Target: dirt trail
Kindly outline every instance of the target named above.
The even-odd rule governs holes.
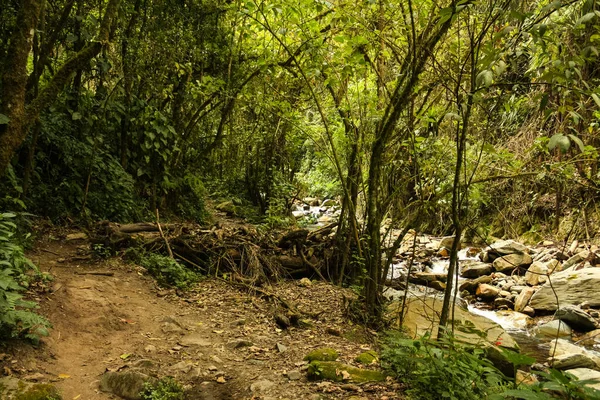
[[[274,304],[218,280],[208,279],[198,284],[193,290],[183,293],[158,288],[153,279],[145,274],[143,268],[115,259],[104,261],[81,260],[80,254],[90,247],[83,241],[46,240],[39,243],[30,256],[42,271],[49,272],[56,278],[49,283],[50,291],[40,296],[41,312],[54,324],[51,334],[39,348],[14,348],[10,368],[18,375],[53,381],[62,390],[65,400],[101,400],[115,398],[98,390],[100,376],[107,370],[122,370],[145,361],[158,376],[172,375],[189,387],[188,399],[318,399],[323,398],[396,399],[398,386],[390,383],[363,386],[307,382],[303,357],[310,350],[325,346],[337,348],[341,361],[350,363],[361,352],[371,348],[363,329],[346,322],[342,314],[344,295],[351,295],[346,291],[321,282],[305,287],[295,282],[283,282],[269,289],[295,304],[301,311],[323,312],[310,328],[280,330],[273,320]],[[111,272],[112,276],[89,274],[89,272]]]

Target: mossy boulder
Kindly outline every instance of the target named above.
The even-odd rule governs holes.
[[[313,361],[309,364],[308,371],[308,378],[312,380],[329,380],[337,382],[349,382],[358,383],[383,381],[387,377],[382,373],[383,372],[358,368],[338,362],[328,361]]]
[[[334,349],[330,348],[319,348],[321,349],[316,349],[307,354],[303,359],[310,362],[315,361],[336,361],[339,356],[338,352]]]
[[[54,385],[48,384],[37,384],[20,380],[13,377],[5,377],[0,380],[0,399],[7,400],[62,400],[62,397],[59,391]]]
[[[379,360],[379,356],[378,356],[377,352],[373,351],[374,350],[369,350],[358,355],[355,359],[355,361],[361,364],[365,365],[369,365]]]

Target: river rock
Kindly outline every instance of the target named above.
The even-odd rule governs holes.
[[[547,323],[537,326],[537,334],[541,336],[554,337],[563,337],[567,336],[570,337],[572,333],[572,330],[566,323],[559,320],[554,320]]]
[[[455,329],[455,336],[458,340],[473,344],[476,343],[482,344],[500,342],[502,347],[514,349],[518,349],[518,345],[512,337],[498,324],[485,317],[471,313],[466,309],[457,304],[454,308],[450,310],[450,316],[454,315],[454,320],[455,324],[474,325],[475,329],[481,332],[485,332],[484,339],[479,334],[464,332],[459,329]],[[439,296],[424,296],[407,298],[406,310],[403,322],[403,327],[411,337],[420,337],[427,333],[431,334],[437,332],[438,328],[439,316],[441,312],[442,302]],[[388,307],[388,317],[392,318],[392,323],[398,328],[400,328],[398,318],[401,302],[392,302]]]
[[[495,259],[493,263],[494,269],[499,272],[509,272],[513,271],[516,267],[524,267],[530,265],[533,261],[530,255],[525,253],[513,253]]]
[[[577,306],[569,305],[565,305],[555,312],[555,319],[558,319],[568,323],[572,327],[579,331],[586,332],[596,329],[596,321],[587,313]]]
[[[525,274],[525,280],[528,285],[532,286],[536,286],[541,283],[545,282],[547,278],[548,268],[544,263],[537,261],[532,263]]]
[[[576,271],[567,270],[553,274],[551,278],[552,286],[547,281],[533,296],[530,302],[530,306],[537,310],[554,311],[558,308],[556,298],[554,292],[555,292],[561,307],[568,304],[577,305],[586,302],[592,307],[596,307],[600,306],[600,290],[598,290],[600,282],[600,268],[588,268]]]
[[[535,289],[531,288],[525,288],[525,289],[521,291],[518,295],[515,300],[515,311],[519,311],[520,312],[524,310],[528,305],[531,298],[535,292]]]
[[[548,269],[548,273],[553,274],[554,272],[558,272],[563,270],[562,266],[559,260],[555,259],[552,259],[546,262],[546,266]]]
[[[453,243],[455,239],[455,236],[446,236],[448,237],[444,237],[440,240],[439,247],[440,248],[444,248],[448,250],[451,250]],[[462,248],[461,247],[460,242],[458,245],[458,249]]]
[[[499,298],[494,299],[494,308],[497,309],[508,309],[512,310],[514,307],[514,303],[509,299],[501,297],[497,297]]]
[[[567,370],[575,368],[596,368],[596,363],[588,355],[575,353],[576,354],[566,354],[559,356],[555,357],[551,360],[553,368],[560,370]]]
[[[496,287],[488,284],[480,284],[476,290],[476,294],[477,296],[488,300],[496,298],[499,294],[500,290]]]
[[[493,269],[493,265],[486,263],[477,262],[475,263],[470,263],[462,266],[460,272],[462,277],[469,278],[477,278],[484,275],[488,275],[492,273]]]
[[[507,255],[512,254],[519,254],[528,253],[528,248],[524,245],[520,243],[516,242],[512,240],[503,240],[494,243],[486,248],[486,250],[490,256],[498,257]]]
[[[473,280],[466,280],[459,285],[459,289],[462,293],[462,291],[467,291],[470,293],[475,293],[475,292],[480,284],[487,284],[492,282],[492,280],[491,276],[485,275]]]
[[[571,369],[567,371],[569,373],[573,375],[581,381],[586,380],[594,380],[598,382],[585,384],[589,387],[600,391],[600,372],[591,369],[585,368],[574,368],[576,369]]]
[[[566,270],[582,262],[586,259],[587,259],[590,253],[589,251],[585,250],[584,250],[569,258],[568,260],[563,263],[562,268],[564,270]]]
[[[600,329],[595,329],[595,330],[588,332],[579,339],[579,341],[582,345],[589,346],[593,346],[599,344],[600,344]]]

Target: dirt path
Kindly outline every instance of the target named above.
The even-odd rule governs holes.
[[[78,256],[90,246],[85,242],[46,240],[38,244],[30,256],[42,271],[49,272],[56,278],[47,285],[52,289],[40,297],[41,311],[54,324],[50,337],[44,339],[41,348],[15,348],[5,361],[16,375],[52,381],[62,390],[65,400],[101,400],[115,398],[98,390],[99,379],[105,371],[124,370],[136,365],[144,365],[157,376],[171,375],[184,383],[189,390],[188,399],[315,399],[326,398],[391,399],[398,398],[396,385],[392,383],[367,385],[363,386],[307,382],[303,357],[310,350],[325,346],[337,349],[343,362],[351,363],[359,353],[371,348],[364,330],[345,321],[342,313],[344,296],[350,293],[322,282],[303,287],[296,282],[284,282],[270,289],[298,306],[301,311],[323,312],[310,328],[280,330],[273,319],[274,304],[218,280],[208,279],[198,284],[193,290],[177,295],[176,291],[158,288],[151,277],[145,275],[143,269],[116,259],[105,261],[79,260]],[[97,271],[111,273],[112,276],[85,274]]]

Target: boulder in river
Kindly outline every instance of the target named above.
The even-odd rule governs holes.
[[[482,316],[471,313],[466,309],[456,305],[453,314],[450,310],[450,315],[454,315],[454,322],[457,327],[455,330],[455,337],[460,341],[467,342],[471,344],[478,343],[482,344],[489,343],[500,343],[500,346],[508,348],[517,349],[518,345],[512,337],[498,324]],[[406,310],[403,321],[403,326],[409,334],[414,337],[420,337],[427,333],[436,333],[438,329],[439,316],[442,308],[442,300],[438,297],[432,296],[416,297],[407,298]],[[392,302],[388,308],[388,315],[394,319],[393,323],[398,327],[400,321],[397,319],[401,302]],[[464,332],[460,329],[460,325],[471,326],[481,332],[485,332],[484,338],[474,333],[468,332]]]
[[[461,267],[460,272],[461,276],[467,278],[478,278],[478,277],[491,274],[493,271],[493,267],[491,264],[479,262],[470,263],[466,264]]]
[[[487,284],[480,284],[476,290],[476,294],[477,296],[487,300],[492,300],[498,296],[500,291],[500,289],[494,286]]]
[[[498,257],[513,254],[521,254],[528,253],[528,248],[524,245],[520,243],[516,242],[512,240],[503,240],[494,243],[486,248],[484,251],[491,262]]]
[[[535,289],[531,288],[524,288],[519,294],[516,298],[515,303],[515,311],[519,311],[519,312],[523,311],[528,304],[535,291]]]
[[[551,276],[551,282],[546,282],[532,297],[529,305],[537,310],[554,311],[558,309],[558,304],[562,307],[567,304],[576,305],[586,302],[592,307],[596,307],[600,306],[600,273],[600,268],[586,268],[576,271],[568,270],[556,273]],[[556,298],[558,296],[558,303]]]
[[[568,323],[572,327],[579,331],[586,332],[596,329],[596,321],[586,312],[577,306],[569,305],[565,305],[555,312],[555,319],[558,319]]]
[[[570,337],[572,333],[571,327],[564,322],[559,320],[554,320],[547,323],[537,326],[537,334],[541,336],[552,337]]]
[[[494,269],[499,272],[510,272],[519,267],[523,267],[531,265],[533,261],[530,255],[525,253],[513,253],[495,259],[493,263]]]
[[[473,280],[466,280],[459,285],[459,289],[461,292],[464,291],[469,291],[467,292],[474,294],[480,284],[487,284],[492,282],[492,280],[491,276],[485,275]]]
[[[528,285],[532,286],[536,286],[541,283],[545,283],[547,279],[548,267],[542,262],[537,261],[532,263],[525,274],[525,280]]]

